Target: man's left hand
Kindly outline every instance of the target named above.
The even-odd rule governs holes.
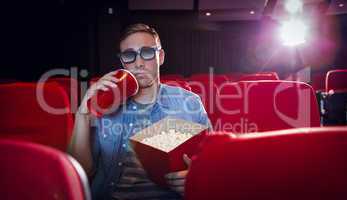
[[[165,177],[169,186],[172,190],[177,192],[181,194],[182,196],[184,195],[185,185],[185,179],[188,172],[190,166],[191,160],[185,153],[183,156],[183,159],[188,168],[187,170],[184,170],[176,172],[169,173],[165,175]]]

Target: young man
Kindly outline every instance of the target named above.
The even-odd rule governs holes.
[[[91,179],[93,199],[178,199],[182,198],[187,170],[166,174],[166,178],[170,189],[159,187],[148,179],[145,172],[128,143],[129,138],[142,129],[168,116],[182,119],[210,126],[208,117],[198,96],[181,88],[169,86],[160,83],[159,68],[164,63],[165,53],[161,46],[159,36],[155,30],[144,24],[135,24],[128,27],[124,32],[120,40],[120,57],[123,67],[134,74],[139,84],[139,92],[125,103],[113,113],[94,120],[95,130],[91,130],[92,123],[90,114],[86,104],[87,100],[99,90],[108,90],[113,87],[117,87],[116,83],[118,80],[112,76],[114,72],[107,73],[97,82],[90,87],[83,99],[76,117],[73,136],[69,151],[82,165]],[[191,160],[184,155],[184,160],[188,166]]]

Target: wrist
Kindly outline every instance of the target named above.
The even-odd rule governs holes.
[[[77,111],[78,114],[83,115],[89,115],[90,113],[89,109],[88,108],[87,104],[85,100],[83,100]]]

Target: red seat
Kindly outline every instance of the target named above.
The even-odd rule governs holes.
[[[78,107],[78,99],[80,92],[78,81],[76,79],[68,77],[54,77],[49,79],[48,78],[47,82],[57,82],[66,92],[69,98],[70,103],[71,107],[71,111],[74,113],[77,111]]]
[[[309,127],[320,126],[320,118],[317,104],[313,90],[309,85],[301,82],[279,81],[241,81],[241,82],[225,84],[223,87],[219,87],[216,99],[216,107],[219,117],[215,130],[219,130],[228,131],[236,133],[241,133],[265,131],[304,127]]]
[[[178,80],[169,80],[161,79],[161,82],[168,85],[173,86],[180,87],[186,90],[191,91],[191,87],[189,85],[186,81]]]
[[[239,80],[244,74],[240,72],[234,72],[232,73],[227,73],[226,76],[227,76],[229,80],[234,82]]]
[[[192,74],[189,78],[189,80],[195,80],[193,81],[198,80],[200,81],[201,80],[208,80],[210,76],[212,76],[215,74],[211,74],[211,75],[207,73],[198,73],[196,74]]]
[[[334,70],[328,71],[327,75],[326,76],[326,92],[342,90],[346,91],[347,89],[347,69],[343,69],[339,70]]]
[[[246,74],[241,77],[240,78],[238,81],[248,81],[265,80],[279,80],[279,78],[276,72],[264,72],[262,73],[250,74]]]
[[[62,152],[48,147],[28,142],[0,139],[0,178],[0,192],[2,200],[24,199],[29,200],[39,200],[37,199],[54,200],[60,199],[69,200],[90,200],[90,195],[88,181],[84,172],[80,165],[73,159]]]
[[[216,100],[217,86],[213,82],[203,81],[191,81],[190,80],[189,85],[194,93],[200,96],[200,97],[211,122],[213,126],[214,126],[218,118],[218,114],[216,110],[215,104]]]
[[[54,147],[64,151],[66,150],[72,133],[73,124],[69,101],[67,96],[63,89],[56,83],[37,84],[31,83],[17,83],[13,84],[4,84],[0,85],[0,108],[1,112],[0,117],[0,138],[10,138],[30,141]],[[39,91],[43,92],[41,97]]]
[[[325,89],[325,83],[326,73],[317,73],[312,75],[312,79],[311,84],[314,90],[317,91],[324,91]]]
[[[333,127],[331,128],[303,128],[269,132],[268,133],[248,134],[238,136],[227,134],[217,134],[208,136],[202,146],[200,153],[193,157],[189,172],[186,181],[185,200],[207,199],[230,200],[257,200],[261,199],[286,200],[347,200],[347,127]]]

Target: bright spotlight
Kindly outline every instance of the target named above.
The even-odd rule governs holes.
[[[288,12],[293,14],[296,13],[301,12],[302,10],[303,4],[301,0],[287,0],[285,4],[285,8]]]
[[[295,46],[303,43],[307,40],[305,40],[307,32],[307,26],[301,21],[297,19],[291,19],[291,20],[283,22],[280,28],[280,37],[283,42],[284,45],[291,46]]]

